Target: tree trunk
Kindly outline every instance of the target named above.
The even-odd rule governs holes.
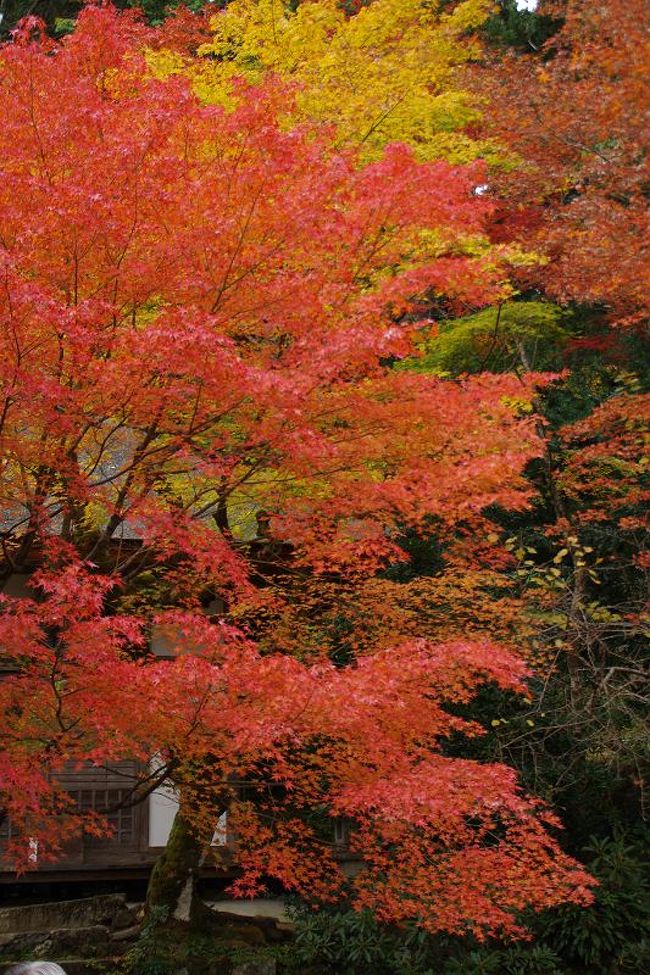
[[[176,814],[165,850],[154,866],[148,886],[145,909],[147,918],[153,920],[159,914],[161,923],[191,927],[200,923],[205,910],[196,893],[199,869],[204,856],[204,845],[189,825],[181,810]]]
[[[209,908],[198,896],[197,885],[200,868],[207,852],[205,837],[199,837],[180,809],[175,817],[166,848],[153,868],[148,887],[145,907],[144,952],[142,967],[135,966],[134,971],[139,975],[152,970],[151,963],[160,962],[164,970],[183,972],[187,975],[204,975],[206,968],[206,955],[195,955],[192,945],[194,936],[200,935],[216,944],[225,942],[230,948],[257,949],[266,943],[265,933],[254,919],[242,919],[242,923],[234,923],[228,916],[220,915]],[[224,973],[231,971],[230,966],[222,947],[218,956]]]

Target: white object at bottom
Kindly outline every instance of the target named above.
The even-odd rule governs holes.
[[[22,963],[12,967],[5,972],[5,975],[66,975],[64,969],[57,964],[45,961],[30,962]]]

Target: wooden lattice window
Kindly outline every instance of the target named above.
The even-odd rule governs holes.
[[[14,837],[11,820],[8,815],[2,815],[0,818],[0,849],[4,848]]]
[[[69,791],[82,812],[97,811],[108,822],[111,828],[111,837],[100,837],[86,836],[85,845],[92,848],[115,844],[121,846],[135,846],[137,840],[136,836],[134,806],[120,806],[121,803],[128,802],[131,790],[100,787]],[[113,810],[108,813],[104,810]]]

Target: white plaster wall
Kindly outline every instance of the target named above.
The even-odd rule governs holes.
[[[171,787],[164,786],[152,793],[149,799],[149,847],[162,847],[166,845],[179,804],[174,791]],[[227,814],[223,813],[218,819],[211,843],[212,846],[225,846],[227,842]]]
[[[171,787],[162,787],[149,796],[149,847],[164,847],[167,842],[178,807],[178,801]]]

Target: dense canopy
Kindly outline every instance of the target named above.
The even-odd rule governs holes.
[[[61,781],[82,768],[135,762],[128,803],[141,803],[162,786],[174,789],[180,804],[170,843],[150,881],[147,916],[176,919],[189,889],[191,925],[200,923],[195,885],[220,816],[227,813],[234,892],[251,895],[272,881],[313,905],[367,912],[400,939],[413,925],[427,934],[428,963],[493,973],[479,941],[536,934],[550,972],[606,972],[636,935],[634,910],[605,947],[562,941],[563,923],[584,930],[612,904],[606,853],[581,866],[589,843],[620,843],[632,863],[638,843],[648,756],[646,735],[648,420],[645,260],[647,150],[641,125],[641,5],[565,3],[541,5],[548,40],[510,47],[514,4],[377,0],[366,4],[233,0],[217,9],[137,12],[91,3],[53,37],[42,21],[28,16],[0,49],[0,579],[0,795],[3,861],[20,872],[61,857],[81,834],[110,837],[109,809],[80,809]],[[346,876],[330,831],[342,822],[356,869]],[[506,948],[492,964],[512,972]]]

